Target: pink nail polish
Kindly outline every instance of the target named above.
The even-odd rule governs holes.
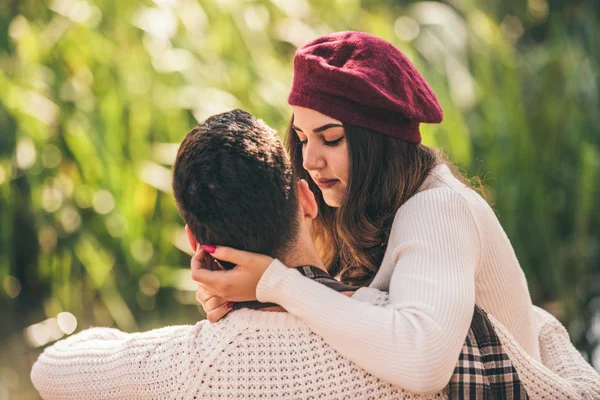
[[[237,303],[233,302],[230,302],[226,304],[226,308],[230,309]]]
[[[207,252],[211,254],[213,254],[216,250],[216,246],[212,245],[202,245],[201,248]]]

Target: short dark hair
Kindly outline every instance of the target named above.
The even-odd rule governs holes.
[[[235,110],[212,116],[191,130],[181,144],[173,169],[173,190],[179,212],[200,244],[223,245],[280,258],[287,252],[299,229],[296,181],[288,154],[275,131],[261,120],[242,110]]]

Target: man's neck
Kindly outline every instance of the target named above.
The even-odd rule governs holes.
[[[313,266],[327,273],[328,272],[319,255],[309,234],[300,234],[293,248],[288,252],[280,257],[280,261],[289,268],[295,268],[303,266]],[[269,311],[284,312],[287,310],[279,306],[273,306],[271,307],[261,308],[260,311],[264,311],[269,312]],[[351,296],[352,292],[347,295]]]
[[[311,247],[305,249],[304,251],[300,248],[294,250],[282,257],[281,262],[289,268],[296,268],[302,266],[313,266],[327,272],[325,267],[311,242]],[[277,306],[273,306],[260,309],[260,311],[271,312],[288,312],[283,307]]]
[[[306,265],[295,268],[296,270],[306,277],[347,296],[351,297],[358,288],[346,285],[339,282],[330,276],[327,272],[313,266],[307,265]],[[270,303],[249,302],[243,303],[236,304],[237,309],[246,308],[252,308],[268,312],[270,311],[285,312],[286,310],[276,304]]]
[[[312,239],[308,238],[298,239],[295,246],[286,254],[282,256],[280,261],[285,265],[291,268],[294,268],[308,265],[316,267],[326,272],[328,272],[321,259],[313,243]]]

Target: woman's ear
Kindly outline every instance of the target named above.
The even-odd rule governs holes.
[[[186,234],[191,247],[193,252],[195,253],[197,251],[198,243],[195,237],[191,231],[188,225],[186,223],[185,228]]]
[[[301,179],[297,184],[298,201],[302,211],[303,215],[311,219],[315,219],[318,214],[318,206],[315,197],[313,193],[310,189],[306,180]]]

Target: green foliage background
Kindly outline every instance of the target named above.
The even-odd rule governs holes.
[[[596,347],[600,338],[600,124],[600,5],[597,1],[537,0],[456,0],[441,2],[350,0],[163,0],[134,2],[110,0],[3,0],[0,9],[0,370],[0,398],[36,398],[27,374],[43,343],[55,340],[58,313],[69,312],[78,320],[78,330],[93,325],[113,325],[127,331],[194,322],[204,317],[194,302],[194,285],[189,282],[185,239],[170,191],[170,166],[179,142],[192,126],[209,115],[237,107],[248,110],[282,131],[291,114],[286,99],[290,84],[294,48],[321,34],[348,29],[367,31],[391,41],[412,59],[437,93],[446,113],[443,124],[423,128],[426,144],[442,147],[469,176],[480,176],[527,275],[534,301],[555,313],[569,328],[573,340],[588,358],[600,360]]]

